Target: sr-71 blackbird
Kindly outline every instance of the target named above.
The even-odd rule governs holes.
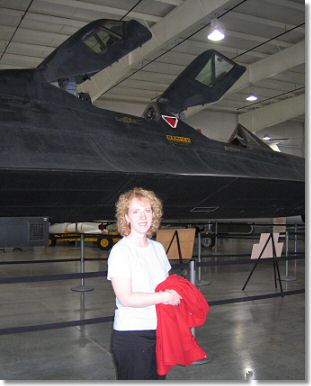
[[[115,203],[120,193],[136,185],[153,190],[163,199],[165,220],[198,221],[221,218],[250,218],[304,215],[304,159],[275,152],[244,127],[238,126],[228,143],[211,140],[178,118],[179,113],[191,106],[217,101],[244,72],[244,68],[214,50],[205,51],[191,63],[155,102],[146,107],[143,117],[119,113],[95,107],[88,96],[77,92],[77,86],[97,72],[110,65],[151,38],[149,30],[134,20],[128,21],[96,20],[81,29],[62,44],[35,69],[0,70],[0,172],[1,176],[0,197],[0,217],[11,218],[36,216],[48,218],[51,223],[67,221],[114,220]]]

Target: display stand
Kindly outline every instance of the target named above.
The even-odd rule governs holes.
[[[278,257],[276,253],[275,243],[273,235],[273,233],[270,233],[261,251],[259,256],[246,281],[242,289],[244,291],[249,281],[257,266],[259,261],[262,257],[270,241],[272,242],[272,256],[273,262],[274,276],[275,288],[277,288],[277,279],[276,274],[278,275],[278,279],[281,293],[282,297],[284,296],[281,279],[280,275],[278,262],[277,259]]]
[[[194,243],[195,237],[195,228],[162,228],[157,231],[156,238],[164,247],[169,259],[178,259],[181,264],[185,260],[191,260],[193,256]]]
[[[188,266],[182,265],[185,260],[191,260],[193,256],[194,243],[195,237],[195,228],[162,228],[157,231],[156,237],[158,241],[162,244],[166,251],[169,260],[179,260],[180,266],[178,269],[179,274],[183,276],[187,276],[188,272]]]
[[[182,263],[182,253],[180,243],[178,232],[179,231],[175,230],[172,238],[170,242],[168,248],[167,246],[166,253],[168,254],[173,243],[175,238],[176,238],[177,247],[178,255],[179,262]]]

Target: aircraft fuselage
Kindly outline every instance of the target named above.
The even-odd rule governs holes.
[[[110,220],[114,219],[115,203],[119,194],[134,186],[139,186],[156,191],[163,201],[165,218],[189,220],[211,218],[269,217],[292,216],[304,213],[304,159],[267,150],[253,150],[209,139],[180,120],[174,129],[163,120],[156,122],[133,116],[101,109],[41,80],[39,71],[33,70],[8,70],[0,72],[0,133],[1,137],[0,166],[1,185],[0,192],[0,217],[42,216],[50,218],[52,222],[104,219]]]

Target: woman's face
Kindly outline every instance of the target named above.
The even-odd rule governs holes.
[[[130,233],[134,233],[142,235],[146,235],[146,234],[151,226],[153,218],[153,213],[152,208],[150,203],[147,199],[143,199],[133,198],[129,204],[128,212],[125,216],[126,221],[130,224]]]

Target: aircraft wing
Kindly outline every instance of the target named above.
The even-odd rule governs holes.
[[[52,82],[64,79],[72,79],[78,84],[89,78],[92,75],[107,67],[146,42],[151,38],[152,34],[148,29],[135,20],[123,21],[100,19],[89,23],[70,37],[61,45],[52,52],[38,67],[38,68],[48,82]]]

